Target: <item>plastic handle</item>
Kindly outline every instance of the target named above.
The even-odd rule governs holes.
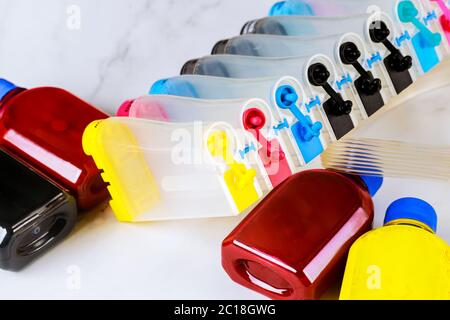
[[[290,109],[290,110],[299,121],[306,130],[305,134],[304,132],[304,137],[306,141],[308,141],[320,135],[320,130],[322,129],[322,125],[318,122],[314,124],[311,126],[305,115],[299,110],[297,106],[293,105]]]
[[[220,158],[224,160],[229,169],[223,173],[223,178],[229,192],[239,212],[243,212],[260,198],[254,184],[257,174],[255,169],[247,169],[246,165],[236,161],[230,151],[230,143],[226,131],[215,131],[208,136],[208,149],[211,155],[216,158]]]
[[[253,108],[246,111],[243,116],[243,121],[245,129],[251,133],[256,139],[259,143],[265,147],[270,145],[270,143],[264,136],[261,132],[261,128],[265,127],[266,120],[263,112],[256,108]]]
[[[410,1],[403,1],[399,3],[398,11],[399,17],[402,23],[411,23],[419,30],[430,46],[435,47],[439,45],[442,40],[442,36],[438,33],[434,33],[429,30],[417,17],[419,13],[417,9],[414,4]]]
[[[288,86],[278,88],[277,97],[277,103],[280,108],[284,109],[289,110],[300,123],[305,130],[303,138],[307,141],[309,141],[316,137],[320,137],[320,132],[323,127],[320,122],[312,123],[308,119],[300,110],[296,105],[296,103],[298,100],[298,96],[293,89]]]
[[[440,34],[431,32],[426,26],[419,21],[420,20],[416,18],[411,21],[416,28],[420,30],[425,38],[431,46],[435,47],[439,45],[441,42],[442,38]]]
[[[229,147],[230,143],[225,131],[217,131],[208,136],[208,148],[210,152],[213,157],[217,157],[223,159],[225,163],[229,166],[233,179],[226,182],[230,190],[236,188],[236,186],[238,190],[244,191],[249,185],[253,185],[253,181],[256,176],[256,171],[253,169],[247,169],[244,164],[242,164],[236,161],[231,153]]]
[[[281,161],[285,159],[285,154],[280,149],[277,143],[274,143],[266,138],[260,130],[266,125],[266,120],[263,112],[256,108],[253,108],[246,111],[243,117],[244,125],[245,129],[251,133],[256,139],[262,147],[263,153],[272,161]]]

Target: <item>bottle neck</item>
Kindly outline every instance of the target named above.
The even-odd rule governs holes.
[[[386,224],[385,226],[389,226],[400,225],[408,226],[422,229],[429,232],[434,234],[435,233],[432,229],[432,228],[427,225],[426,224],[416,220],[410,219],[397,219],[399,220],[394,220]]]

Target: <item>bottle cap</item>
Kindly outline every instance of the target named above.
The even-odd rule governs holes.
[[[226,49],[227,45],[230,40],[229,39],[225,39],[225,40],[218,41],[214,46],[212,51],[212,55],[223,54],[227,53],[226,52]]]
[[[363,181],[367,187],[369,193],[372,197],[375,196],[382,186],[384,181],[384,178],[379,176],[360,176]]]
[[[128,100],[123,103],[122,104],[117,111],[116,115],[119,117],[129,117],[130,113],[130,110],[133,104],[134,100]]]
[[[280,1],[276,3],[275,3],[272,7],[269,12],[269,16],[274,16],[281,15],[285,12],[283,12],[283,8],[286,4],[286,1]]]
[[[420,199],[416,198],[403,198],[398,200],[391,204],[387,211],[384,223],[386,225],[394,221],[399,220],[412,220],[417,221],[429,227],[432,231],[436,233],[437,229],[437,224],[438,220],[436,212],[434,208],[428,203]]]
[[[195,72],[196,66],[198,62],[199,59],[193,59],[188,61],[187,61],[183,66],[180,73],[181,75],[190,74],[194,74]]]
[[[199,98],[199,94],[197,92],[194,84],[190,80],[176,79],[162,79],[155,82],[152,86],[149,92],[150,95],[171,95],[175,96],[184,97]]]
[[[10,82],[4,79],[1,79],[0,77],[0,101],[9,93],[13,90],[17,88],[17,86]]]
[[[311,2],[300,0],[291,1],[293,0],[289,0],[287,1],[282,1],[275,3],[272,7],[269,12],[269,16],[293,15],[310,16],[316,16],[315,12],[311,6]]]
[[[152,86],[149,93],[152,94],[169,94],[169,93],[166,86],[167,80],[168,79],[163,79],[156,81]]]

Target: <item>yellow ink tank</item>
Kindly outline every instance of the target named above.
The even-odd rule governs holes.
[[[231,216],[239,214],[259,199],[262,195],[261,188],[257,181],[256,173],[247,162],[232,160],[227,156],[229,162],[218,161],[212,157],[206,143],[207,132],[214,132],[224,127],[226,146],[240,148],[238,140],[233,129],[225,124],[169,123],[133,118],[111,118],[94,122],[86,129],[83,139],[83,145],[85,152],[93,157],[99,169],[103,170],[102,176],[107,184],[112,198],[111,206],[119,221],[130,222],[201,218]],[[235,175],[236,179],[230,184],[228,171],[223,169],[228,165],[230,172],[238,171],[243,176]],[[235,154],[234,149],[229,149],[229,155]]]

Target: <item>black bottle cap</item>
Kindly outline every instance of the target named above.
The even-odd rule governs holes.
[[[385,41],[389,36],[391,32],[390,31],[387,25],[382,21],[373,21],[370,26],[369,29],[370,33],[370,37],[373,42],[378,43]]]
[[[256,20],[253,20],[246,22],[242,28],[240,33],[241,35],[245,34],[254,33],[254,30],[255,26],[258,21],[258,19],[254,19]]]
[[[226,47],[229,41],[230,41],[229,39],[225,39],[220,41],[215,44],[212,50],[212,55],[221,54],[225,54],[226,52]]]
[[[361,53],[358,48],[356,44],[352,42],[346,42],[341,45],[340,50],[340,57],[343,63],[346,64],[352,64],[356,62],[358,62],[358,60],[361,56]]]
[[[180,73],[182,75],[190,75],[194,74],[196,67],[197,63],[199,59],[194,59],[187,61],[183,66]]]
[[[316,63],[311,66],[308,70],[308,78],[311,83],[315,86],[323,86],[327,82],[331,75],[326,66],[320,63]]]

